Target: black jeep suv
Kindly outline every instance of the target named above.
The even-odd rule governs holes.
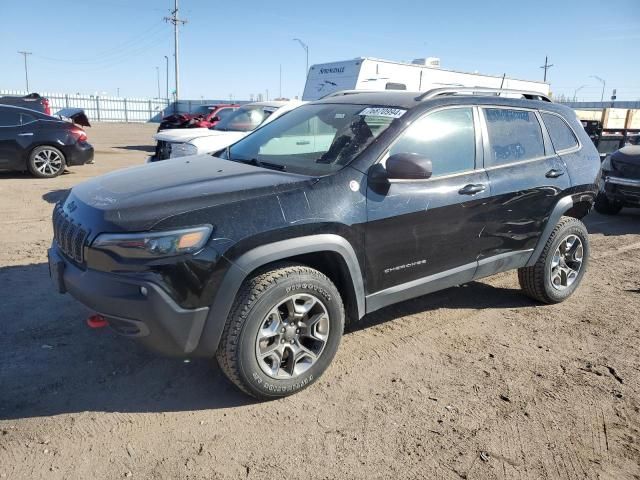
[[[53,213],[55,239],[49,253],[51,275],[60,292],[67,292],[105,317],[114,330],[167,354],[216,358],[225,375],[243,391],[260,399],[289,395],[315,382],[331,362],[340,342],[346,317],[356,321],[368,313],[394,303],[515,268],[524,293],[543,303],[562,302],[576,290],[587,268],[590,241],[581,219],[590,211],[596,195],[600,164],[598,153],[571,109],[532,94],[441,88],[424,93],[397,92],[342,92],[297,108],[215,155],[194,156],[115,172],[77,185]]]

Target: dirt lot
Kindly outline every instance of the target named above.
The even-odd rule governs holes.
[[[395,478],[492,479],[584,478],[640,479],[640,211],[626,210],[611,219],[593,213],[587,218],[593,252],[589,273],[575,296],[559,306],[539,306],[518,293],[516,274],[508,273],[415,300],[373,314],[346,334],[334,364],[319,382],[295,397],[257,404],[236,391],[209,362],[159,358],[106,330],[92,331],[85,326],[86,310],[69,296],[53,293],[44,257],[52,235],[49,214],[62,191],[91,176],[143,162],[149,148],[152,125],[98,125],[88,132],[97,149],[95,165],[73,168],[71,173],[53,180],[36,180],[24,175],[0,173],[0,351],[0,478],[22,479],[117,478]]]

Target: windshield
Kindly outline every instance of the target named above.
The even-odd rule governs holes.
[[[197,115],[205,115],[209,113],[214,107],[208,106],[199,106],[199,107],[194,110],[193,110],[192,114]]]
[[[277,109],[276,107],[254,106],[249,106],[245,107],[242,107],[220,121],[216,126],[210,129],[221,131],[231,131],[246,132],[253,131]]]
[[[361,105],[339,104],[319,104],[301,106],[280,117],[232,146],[224,153],[223,158],[273,167],[291,172],[314,176],[325,175],[338,170],[349,163],[358,155],[397,118],[406,112],[402,109],[369,107]]]

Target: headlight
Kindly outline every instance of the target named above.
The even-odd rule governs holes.
[[[170,158],[175,158],[193,155],[197,155],[198,151],[196,146],[188,143],[173,143],[171,149]]]
[[[94,241],[91,247],[95,249],[110,251],[122,257],[137,258],[159,258],[196,252],[202,248],[210,237],[212,230],[211,224],[203,226],[179,230],[158,232],[147,232],[128,234],[101,234]]]

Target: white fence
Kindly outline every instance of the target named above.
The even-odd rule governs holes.
[[[128,98],[80,94],[64,94],[45,92],[39,92],[41,96],[48,98],[51,106],[51,110],[54,114],[62,108],[80,108],[84,110],[90,121],[119,122],[147,122],[152,121],[159,122],[165,111],[171,112],[165,99]],[[0,96],[8,95],[23,96],[28,92],[13,90],[0,90]]]

